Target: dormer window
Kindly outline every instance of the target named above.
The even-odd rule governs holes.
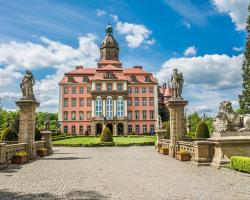
[[[150,75],[149,77],[148,75],[144,77],[144,82],[151,82]]]
[[[130,79],[131,77],[131,82],[137,82],[137,80],[136,76],[131,76]]]
[[[108,71],[108,73],[107,71],[105,75],[104,73],[104,78],[107,79],[115,79],[116,77],[114,73],[110,71]]]
[[[74,83],[72,82],[74,82],[74,78],[71,76],[68,77],[68,82]]]
[[[88,76],[83,76],[83,82],[89,82],[89,80]]]

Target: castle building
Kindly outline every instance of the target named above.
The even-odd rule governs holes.
[[[124,68],[119,58],[119,47],[117,42],[113,36],[113,30],[110,24],[106,28],[106,35],[100,47],[100,59],[96,67],[90,67],[76,66],[75,70],[65,73],[59,84],[59,120],[61,123],[61,129],[63,134],[84,134],[87,132],[92,135],[99,135],[105,125],[111,129],[113,135],[124,135],[133,133],[138,134],[146,134],[154,132],[157,126],[158,113],[158,91],[159,91],[157,79],[150,73],[145,71],[142,66],[135,66],[131,68]]]

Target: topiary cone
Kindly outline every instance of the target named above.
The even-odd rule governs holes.
[[[200,122],[199,122],[196,128],[196,132],[195,137],[198,138],[209,138],[210,136],[208,127],[206,123],[207,122],[202,121]]]
[[[111,132],[109,128],[107,127],[105,127],[102,131],[100,138],[100,142],[113,142],[113,137]]]

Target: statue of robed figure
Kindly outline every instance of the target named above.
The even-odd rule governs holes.
[[[48,113],[47,112],[45,118],[44,122],[45,130],[49,130],[50,128],[50,121]]]
[[[177,69],[173,69],[173,73],[171,77],[171,87],[173,92],[172,94],[172,98],[181,98],[181,97],[183,86],[184,81],[182,73],[179,74]]]
[[[33,87],[35,84],[35,80],[33,75],[31,71],[30,70],[26,70],[26,73],[23,78],[20,84],[20,87],[22,92],[23,98],[21,99],[28,100],[34,100],[34,101],[36,100],[33,92]]]

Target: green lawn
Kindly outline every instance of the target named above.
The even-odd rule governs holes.
[[[53,138],[53,145],[56,146],[83,146],[87,147],[96,146],[105,146],[107,145],[100,144],[100,140],[99,137],[83,136],[71,136],[64,139],[63,137],[57,137]],[[136,145],[140,146],[147,145],[154,145],[156,138],[155,136],[131,136],[123,137],[125,136],[122,136],[118,137],[113,137],[114,141],[114,144],[106,144],[109,146],[131,146]]]

